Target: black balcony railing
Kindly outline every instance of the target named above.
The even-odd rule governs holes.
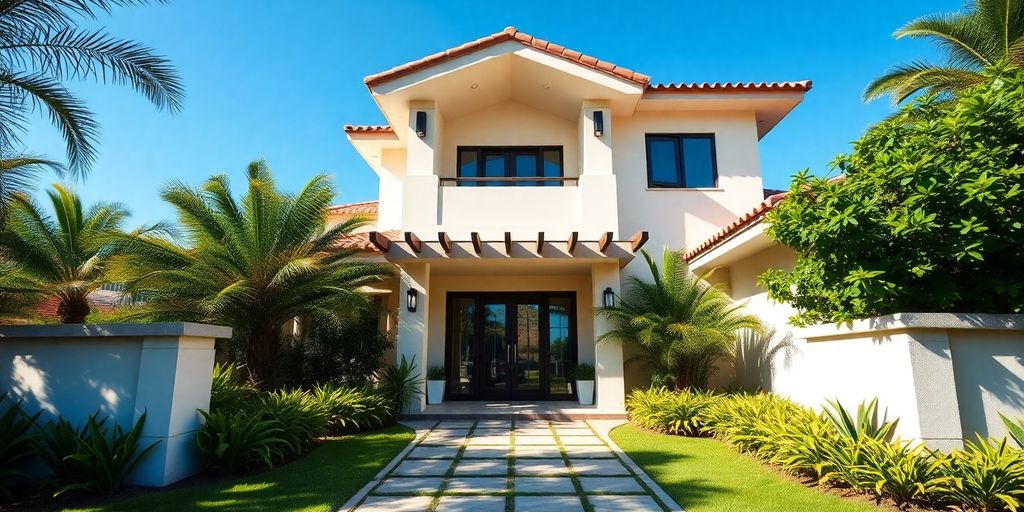
[[[456,178],[440,178],[441,186],[516,186],[577,186],[579,178],[575,177],[458,177]]]

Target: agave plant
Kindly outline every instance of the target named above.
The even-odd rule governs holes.
[[[824,412],[826,417],[844,438],[858,440],[866,437],[878,440],[890,440],[899,419],[888,421],[878,421],[878,401],[876,397],[869,402],[861,402],[857,408],[856,415],[852,414],[837,400],[828,400]]]
[[[415,355],[408,361],[403,354],[398,365],[391,365],[378,372],[378,384],[380,391],[392,401],[392,417],[396,418],[407,409],[413,400],[423,394],[423,381],[420,373],[416,372]]]

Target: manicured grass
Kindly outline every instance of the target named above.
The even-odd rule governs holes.
[[[611,431],[611,438],[670,495],[688,512],[722,512],[742,510],[805,512],[851,512],[880,510],[869,504],[849,501],[801,485],[772,472],[756,461],[739,453],[717,440],[666,435],[641,430],[629,425],[623,425]]]
[[[327,440],[311,453],[299,460],[263,473],[233,481],[146,494],[140,497],[93,508],[77,509],[77,512],[99,512],[142,511],[149,512],[199,510],[222,511],[280,511],[333,512],[370,480],[375,474],[413,439],[413,431],[400,425],[377,431]]]

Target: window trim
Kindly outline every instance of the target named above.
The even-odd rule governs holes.
[[[647,174],[647,187],[653,189],[715,189],[719,188],[719,178],[717,164],[717,154],[715,133],[645,133],[645,146]],[[712,184],[710,186],[694,187],[686,185],[686,173],[683,143],[685,139],[706,139],[710,141],[711,155]],[[653,170],[650,147],[652,140],[672,140],[676,146],[675,160],[678,178],[678,182],[674,183],[654,180]]]
[[[497,152],[504,156],[504,169],[502,177],[509,178],[523,177],[515,175],[515,166],[514,161],[517,153],[533,152],[536,160],[535,175],[526,177],[544,177],[544,152],[549,151],[557,151],[560,174],[552,177],[565,178],[564,153],[564,146],[542,145],[544,146],[456,146],[456,178],[463,178],[462,169],[462,158],[464,152],[475,152],[477,175],[469,177],[484,177],[484,154]],[[502,186],[518,186],[511,182]],[[464,183],[458,183],[458,186],[464,186]],[[533,185],[537,187],[546,185]],[[475,184],[471,186],[483,186]]]

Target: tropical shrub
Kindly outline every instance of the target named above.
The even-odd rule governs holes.
[[[377,389],[391,401],[391,416],[396,419],[410,404],[413,400],[423,394],[423,383],[420,373],[416,372],[415,355],[410,362],[403,354],[398,365],[391,364],[377,373]]]
[[[374,428],[382,426],[392,419],[392,401],[381,393],[369,386],[359,388],[355,387],[346,387],[329,384],[317,387],[313,390],[313,396],[327,415],[330,434],[340,434]]]
[[[903,311],[941,312],[1016,313],[1024,311],[1024,273],[1019,272],[1024,233],[1019,213],[1024,210],[1024,70],[989,70],[983,83],[959,93],[949,103],[923,98],[873,127],[854,146],[851,154],[838,156],[832,166],[844,174],[842,179],[813,178],[806,170],[795,177],[788,196],[768,213],[769,236],[795,251],[798,259],[791,271],[772,269],[762,275],[760,282],[774,300],[791,304],[798,312],[790,321],[797,324],[836,322]]]
[[[594,380],[595,376],[595,368],[592,364],[586,363],[578,363],[571,368],[569,372],[569,378],[572,380],[586,381],[587,380]]]
[[[861,474],[858,482],[861,486],[865,486],[876,495],[889,498],[901,505],[915,501],[926,501],[945,491],[952,480],[944,471],[946,460],[943,455],[928,449],[921,444],[914,445],[910,443],[897,440],[892,442],[870,437],[861,440],[864,457],[862,465],[854,469]]]
[[[14,483],[25,474],[17,469],[21,464],[33,454],[36,439],[35,426],[41,411],[31,415],[27,414],[23,409],[21,400],[13,401],[6,392],[0,395],[0,439],[0,495],[10,496]]]
[[[1004,510],[1018,510],[1024,500],[1024,456],[1020,451],[1009,448],[1006,439],[999,441],[988,440],[978,436],[977,442],[965,441],[964,449],[951,452],[943,469],[952,482],[938,494],[944,499],[972,510],[987,511]]]
[[[119,425],[107,426],[109,417],[100,417],[98,412],[89,416],[81,429],[76,429],[64,419],[49,422],[44,432],[40,450],[41,457],[54,474],[55,496],[71,492],[88,492],[106,494],[116,491],[125,479],[159,443],[155,443],[140,449],[139,442],[146,419],[146,413],[142,414],[139,419],[129,431],[125,432]]]
[[[288,447],[288,442],[282,437],[283,431],[276,420],[263,418],[258,414],[242,411],[216,410],[211,412],[199,411],[204,419],[204,424],[197,434],[197,444],[200,451],[215,469],[236,472],[257,465],[272,467],[275,459],[283,459],[285,454],[284,449]]]
[[[616,340],[639,347],[641,352],[635,359],[648,368],[659,383],[669,377],[677,390],[688,387],[705,388],[718,360],[733,353],[738,333],[744,329],[760,332],[764,327],[755,316],[741,313],[741,306],[733,302],[727,294],[690,272],[681,254],[664,249],[661,268],[645,250],[643,254],[650,271],[650,281],[634,276],[627,277],[624,293],[615,306],[599,308],[596,314],[607,317],[615,327],[599,337],[597,341]]]
[[[439,366],[435,365],[430,367],[427,372],[427,380],[445,380],[446,376],[445,370],[443,366]]]
[[[701,435],[704,431],[704,413],[714,398],[710,393],[687,390],[673,392],[664,387],[657,387],[644,390],[634,390],[627,396],[626,403],[629,420],[641,427],[673,434],[688,435]]]
[[[258,390],[241,376],[236,366],[229,364],[216,364],[213,369],[211,390],[210,411],[220,411],[224,410],[231,411],[241,410],[250,406],[257,396]]]
[[[1024,419],[1019,418],[1015,420],[1013,420],[1001,414],[1000,417],[1007,430],[1010,437],[1018,447],[1016,448],[1024,449]]]
[[[286,442],[288,448],[292,454],[299,454],[306,450],[316,439],[326,433],[329,423],[329,415],[312,394],[303,390],[281,390],[264,394],[253,410],[259,417],[273,422],[281,430],[277,435]]]
[[[321,384],[364,385],[368,377],[384,367],[383,353],[393,345],[389,335],[378,331],[378,317],[374,310],[376,304],[370,304],[359,312],[358,318],[340,325],[328,318],[316,318],[312,320],[309,334],[284,340],[277,360],[279,364],[274,371],[279,374],[278,381],[285,387],[298,387],[309,389]]]
[[[899,420],[881,421],[878,417],[878,402],[876,397],[869,402],[862,402],[857,406],[856,414],[852,414],[837,400],[827,400],[824,410],[825,418],[829,420],[841,437],[853,440],[859,440],[865,438],[869,438],[877,440],[890,440]]]
[[[293,318],[307,316],[331,318],[341,322],[360,312],[369,301],[359,288],[394,274],[394,269],[386,264],[355,259],[356,250],[344,248],[343,240],[367,221],[357,216],[327,228],[326,221],[335,190],[328,175],[317,175],[295,195],[278,190],[267,164],[258,160],[247,167],[247,192],[236,198],[225,175],[214,176],[197,189],[176,181],[163,188],[160,196],[177,210],[181,240],[150,234],[121,238],[120,245],[128,255],[118,267],[130,293],[143,293],[147,299],[134,310],[137,317],[157,321],[198,321],[230,325],[245,349],[245,368],[250,380],[265,389],[276,389],[282,384],[273,373],[282,341],[281,326]]]

